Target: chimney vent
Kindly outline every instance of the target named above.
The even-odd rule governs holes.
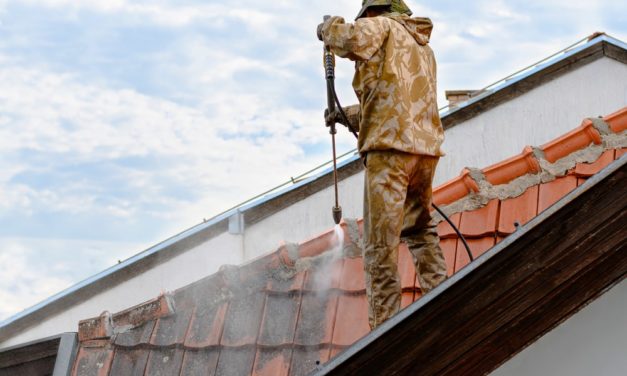
[[[446,90],[445,93],[446,98],[449,102],[449,108],[456,108],[458,103],[466,101],[472,97],[472,94],[476,92],[476,90]]]

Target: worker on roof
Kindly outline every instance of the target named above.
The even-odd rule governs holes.
[[[413,257],[422,293],[426,293],[446,279],[447,270],[436,229],[430,213],[432,197],[432,182],[439,157],[443,155],[440,147],[444,138],[436,98],[436,62],[432,50],[428,45],[433,23],[427,18],[411,18],[412,12],[402,0],[365,0],[354,24],[346,23],[342,17],[331,17],[318,27],[319,36],[336,55],[356,61],[356,69],[353,86],[359,101],[358,111],[348,109],[353,120],[350,126],[359,132],[358,148],[365,165],[364,230],[364,257],[367,296],[369,303],[369,323],[373,329],[400,310],[401,287],[397,264],[399,242],[401,238],[406,242]]]

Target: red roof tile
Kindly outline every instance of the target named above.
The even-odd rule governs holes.
[[[541,171],[539,163],[536,159],[532,148],[528,146],[523,150],[522,154],[511,158],[483,170],[483,172],[489,182],[494,185],[504,184],[518,177],[531,173],[537,173]]]
[[[593,175],[597,173],[607,166],[615,160],[615,150],[606,150],[595,162],[591,163],[578,163],[576,167],[573,172],[577,177],[588,177]]]
[[[370,331],[367,314],[368,308],[365,292],[357,295],[341,294],[339,298],[334,330],[333,337],[333,344],[337,346],[349,346]]]
[[[565,176],[548,183],[541,184],[539,187],[538,212],[541,212],[545,210],[577,187],[577,178],[573,176]]]
[[[115,374],[304,375],[342,351],[369,332],[362,257],[355,250],[344,255],[334,249],[334,234],[330,231],[296,246],[284,245],[276,252],[237,268],[231,267],[174,293],[114,315],[104,314],[97,318],[81,321],[79,332],[80,347],[73,375]],[[575,188],[582,182],[625,153],[625,149],[615,151],[607,149],[596,162],[569,165],[570,172],[549,182],[511,190],[510,195],[485,198],[486,205],[477,204],[477,196],[487,195],[466,169],[458,178],[434,190],[434,200],[439,203],[450,204],[474,193],[467,210],[449,216],[466,237],[474,257],[479,256]],[[482,170],[487,183],[504,187],[517,177],[540,172],[539,154],[527,147],[522,154]],[[542,147],[547,160],[551,163],[593,143],[599,144],[602,137],[591,121],[586,121],[581,127]],[[450,276],[468,264],[469,258],[458,236],[448,224],[442,222],[437,227]],[[403,308],[422,296],[416,277],[412,256],[402,243],[398,256]],[[613,131],[624,129],[627,108],[605,118]],[[346,233],[346,247],[352,241]]]
[[[213,375],[216,369],[220,350],[211,348],[212,349],[198,350],[187,350],[184,355],[182,367],[181,371],[181,375]],[[116,375],[122,373],[111,373]]]
[[[472,238],[481,237],[493,234],[496,232],[496,227],[499,204],[499,200],[491,200],[487,205],[479,209],[462,213],[459,229],[465,237]]]
[[[627,107],[620,110],[605,117],[604,116],[604,120],[610,125],[610,127],[614,133],[619,133],[627,130]]]
[[[262,348],[258,350],[253,368],[252,374],[256,376],[288,376],[292,350],[283,348],[274,348],[268,349]]]
[[[546,160],[552,163],[576,151],[588,146],[592,143],[597,144],[601,144],[601,135],[594,127],[592,121],[586,119],[581,126],[557,139],[542,146]]]
[[[514,232],[518,226],[523,225],[536,216],[538,212],[538,186],[532,186],[524,192],[521,196],[504,200],[501,203],[498,232],[501,235],[508,235]]]

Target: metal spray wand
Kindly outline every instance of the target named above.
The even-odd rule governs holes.
[[[325,121],[331,135],[332,141],[333,165],[334,192],[335,196],[335,205],[332,209],[332,214],[335,224],[339,224],[342,217],[342,210],[339,204],[338,181],[336,149],[335,136],[337,132],[334,116],[335,112],[335,94],[334,90],[335,68],[335,58],[329,47],[325,43],[324,50],[324,64],[327,87],[327,109],[325,115]],[[331,17],[329,16],[324,16],[323,20],[325,21]]]

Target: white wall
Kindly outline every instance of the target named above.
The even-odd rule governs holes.
[[[298,243],[318,235],[328,230],[334,226],[331,209],[334,205],[334,191],[331,187],[300,201],[281,211],[276,213],[245,230],[246,257],[252,258],[276,249],[281,240]],[[362,216],[363,208],[363,173],[359,173],[341,181],[339,185],[339,201],[344,218],[357,218]]]
[[[607,58],[602,58],[543,85],[521,96],[494,108],[447,131],[445,145],[448,155],[440,160],[436,177],[436,185],[458,175],[463,167],[485,167],[521,152],[525,145],[540,145],[577,127],[585,117],[609,114],[627,105],[627,66]],[[243,235],[223,234],[135,278],[92,298],[60,315],[52,318],[1,344],[0,348],[68,331],[76,331],[78,320],[96,316],[105,310],[115,312],[156,297],[162,290],[171,291],[214,273],[223,264],[237,264],[275,250],[281,241],[300,242],[313,237],[333,227],[331,208],[334,204],[333,187],[315,194],[245,229]],[[363,172],[340,182],[340,204],[345,218],[360,218],[363,212]]]
[[[535,376],[540,375],[563,376],[623,376],[627,374],[627,279],[579,312],[508,361],[490,375],[493,376]]]
[[[448,155],[440,160],[434,183],[439,185],[457,176],[464,167],[474,167],[483,168],[520,153],[526,145],[539,146],[572,130],[580,124],[584,118],[610,114],[627,105],[627,65],[608,58],[604,57],[536,88],[518,97],[493,108],[446,131],[443,149]]]

